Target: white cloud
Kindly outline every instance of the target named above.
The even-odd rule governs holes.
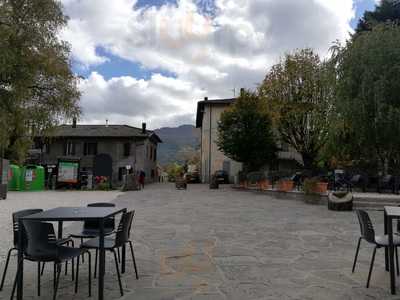
[[[95,52],[97,47],[102,47],[115,56],[139,63],[147,69],[163,69],[176,74],[176,78],[155,74],[148,80],[140,80],[133,77],[123,77],[106,80],[99,74],[94,73],[86,80],[82,82],[84,119],[91,122],[113,118],[114,123],[121,122],[132,124],[147,120],[150,126],[174,125],[181,119],[187,121],[190,114],[195,117],[196,101],[206,95],[212,97],[233,97],[232,89],[241,87],[254,88],[256,83],[260,82],[268,69],[285,52],[304,47],[313,47],[322,55],[326,55],[328,49],[333,41],[337,39],[344,41],[351,30],[349,23],[354,15],[352,0],[215,0],[216,12],[214,18],[203,15],[195,5],[207,0],[180,0],[177,5],[164,5],[160,7],[135,8],[136,0],[64,0],[65,11],[71,18],[68,26],[61,36],[72,44],[73,58],[85,67],[103,63],[108,59]]]

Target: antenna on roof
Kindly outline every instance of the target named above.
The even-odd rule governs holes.
[[[232,90],[234,95],[235,98],[236,96],[236,90],[235,86]]]

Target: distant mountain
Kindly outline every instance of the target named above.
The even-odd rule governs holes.
[[[175,162],[182,162],[182,158],[178,157],[178,152],[182,149],[186,147],[191,147],[195,149],[199,148],[200,144],[200,131],[192,125],[182,125],[178,127],[165,127],[155,130],[155,133],[160,137],[163,142],[159,145],[158,150],[158,160],[159,164],[163,166]]]

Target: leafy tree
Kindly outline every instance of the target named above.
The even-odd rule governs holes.
[[[361,160],[379,163],[381,170],[388,164],[395,168],[400,166],[400,80],[400,27],[389,24],[376,25],[371,31],[361,33],[357,38],[347,42],[346,46],[337,48],[338,73],[337,106],[337,122],[338,132],[346,151],[347,156],[354,160]]]
[[[58,36],[59,30],[65,26],[67,20],[62,11],[61,2],[53,0],[2,0],[0,4],[0,113],[1,120],[0,138],[2,154],[13,160],[22,161],[34,135],[43,133],[63,119],[79,115],[78,103],[80,94],[77,89],[77,79],[71,71],[69,60],[69,46],[64,42],[59,40]]]
[[[331,64],[321,61],[318,55],[314,53],[311,49],[303,49],[291,54],[287,54],[281,62],[273,66],[267,75],[259,88],[260,95],[265,99],[281,141],[286,143],[303,156],[302,157],[305,168],[311,170],[317,169],[320,152],[324,146],[328,137],[329,127],[329,117],[332,110],[332,101],[334,94],[334,73]]]
[[[276,156],[277,148],[272,130],[271,121],[267,109],[266,103],[259,98],[255,93],[245,91],[228,110],[222,113],[218,128],[218,137],[217,144],[220,150],[228,157],[236,161],[243,163],[246,171],[255,171],[264,166],[265,164],[274,162]]]
[[[376,25],[380,23],[393,22],[399,23],[400,19],[400,1],[396,0],[382,0],[379,4],[375,6],[375,11],[366,11],[363,16],[359,21],[356,30],[357,33],[360,33],[364,31],[369,31]]]
[[[165,172],[167,172],[170,179],[174,179],[174,180],[182,175],[183,175],[184,171],[184,167],[176,163],[174,163],[167,165],[165,168]]]

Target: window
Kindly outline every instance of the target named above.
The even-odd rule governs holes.
[[[84,155],[97,155],[97,143],[95,142],[85,142],[84,145]]]
[[[126,168],[124,167],[120,167],[118,170],[118,180],[121,181],[123,180],[123,176],[126,175]]]
[[[43,146],[43,151],[42,149],[43,153],[50,154],[50,143],[45,143]]]
[[[124,148],[123,152],[124,150],[124,155],[125,157],[130,156],[131,148],[131,143],[124,143],[123,148],[124,146],[123,150]]]
[[[157,150],[158,149],[154,148],[154,151],[153,158],[155,162],[157,159]]]
[[[66,142],[64,145],[64,155],[68,156],[72,155],[71,156],[76,154],[76,143],[74,142]]]

